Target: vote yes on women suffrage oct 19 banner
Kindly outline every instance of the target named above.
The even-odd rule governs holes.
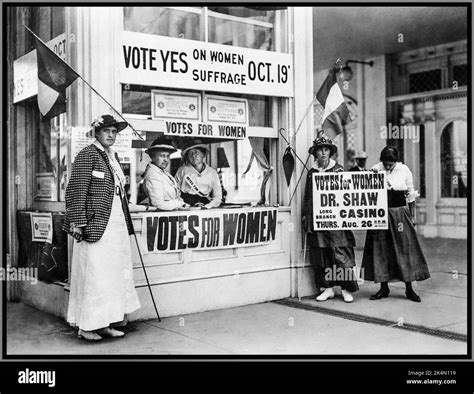
[[[266,208],[211,209],[204,210],[143,213],[142,236],[141,251],[145,254],[175,251],[187,249],[217,249],[259,245],[275,241],[277,222],[277,208],[267,207]]]
[[[349,230],[388,229],[387,191],[384,173],[377,173],[366,171],[368,172],[314,173],[312,178],[313,194],[313,222],[315,231],[330,230]]]

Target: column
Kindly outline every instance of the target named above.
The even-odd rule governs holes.
[[[423,229],[423,235],[426,237],[435,237],[438,235],[437,222],[437,212],[436,205],[439,198],[439,193],[440,187],[439,183],[440,175],[440,165],[439,146],[436,134],[436,117],[434,101],[426,101],[424,108],[424,114],[423,118],[425,129],[425,162],[426,202],[426,224]]]
[[[312,7],[295,7],[291,16],[291,22],[294,28],[290,30],[293,43],[294,63],[294,117],[289,127],[294,131],[302,121],[301,126],[294,140],[297,153],[302,160],[306,161],[308,154],[308,149],[312,142],[314,134],[313,98],[314,94],[313,69],[313,23],[312,19],[313,11]],[[306,179],[304,174],[291,204],[292,211],[291,218],[294,232],[290,232],[292,239],[292,268],[299,267],[291,270],[297,275],[292,280],[291,296],[302,296],[314,293],[310,280],[310,269],[302,269],[305,263],[302,259],[303,254],[303,245],[301,223],[301,203]],[[289,187],[294,190],[297,180],[304,168],[299,160],[295,160],[296,176]]]

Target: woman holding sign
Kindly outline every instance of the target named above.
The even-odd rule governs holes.
[[[182,193],[181,196],[185,202],[191,206],[206,208],[216,208],[220,206],[222,202],[222,190],[221,185],[217,171],[205,163],[205,158],[208,152],[208,147],[199,140],[190,140],[187,146],[182,150],[182,154],[185,164],[178,169],[175,177]]]
[[[355,241],[353,233],[348,230],[336,230],[332,231],[324,230],[315,231],[313,223],[313,198],[312,179],[314,173],[341,172],[345,170],[331,158],[337,151],[337,147],[321,131],[308,152],[315,157],[316,161],[312,168],[308,171],[303,203],[302,208],[302,218],[303,228],[307,233],[307,242],[310,252],[310,260],[315,272],[315,282],[318,294],[324,288],[323,292],[316,297],[316,301],[324,301],[335,296],[334,287],[340,286],[344,302],[353,302],[352,293],[359,289],[353,270],[355,263],[354,247]],[[342,280],[340,273],[342,271]]]
[[[388,191],[388,230],[369,230],[367,234],[362,264],[365,279],[381,284],[380,290],[369,298],[373,301],[388,297],[390,292],[388,285],[388,281],[405,281],[406,289],[405,294],[408,299],[415,302],[421,302],[420,298],[414,291],[412,287],[412,281],[420,281],[430,278],[429,270],[415,231],[415,199],[417,195],[413,185],[413,175],[407,166],[398,161],[398,149],[386,146],[380,154],[380,162],[371,169],[377,172],[384,172]]]
[[[189,205],[184,202],[180,195],[179,187],[175,179],[166,170],[170,162],[170,154],[178,151],[172,144],[171,140],[166,137],[159,137],[153,141],[152,145],[145,151],[150,157],[152,161],[148,164],[143,177],[144,179],[143,184],[145,193],[148,199],[148,204],[161,210],[168,211],[189,208]]]

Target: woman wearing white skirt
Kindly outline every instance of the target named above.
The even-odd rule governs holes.
[[[103,336],[114,337],[123,337],[124,333],[110,327],[110,324],[123,321],[127,315],[140,307],[134,284],[130,239],[133,229],[124,191],[125,177],[122,171],[115,152],[110,148],[114,143],[118,132],[128,127],[126,122],[117,122],[111,115],[103,115],[92,124],[96,139],[93,143],[79,152],[75,159],[70,178],[66,191],[66,215],[64,228],[75,240],[72,253],[71,282],[67,319],[68,323],[79,328],[78,336],[90,341],[99,341]]]

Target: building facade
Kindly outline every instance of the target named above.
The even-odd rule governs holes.
[[[289,188],[284,178],[280,157],[289,143],[305,154],[312,139],[312,113],[305,115],[312,101],[312,36],[311,13],[305,8],[280,7],[261,10],[244,7],[11,7],[9,11],[9,99],[8,161],[9,165],[8,257],[10,266],[25,267],[39,265],[45,243],[34,241],[34,213],[43,213],[52,217],[54,257],[58,266],[57,275],[49,282],[10,284],[10,299],[18,299],[59,316],[64,316],[69,290],[68,280],[73,242],[61,230],[65,208],[64,195],[75,154],[92,141],[86,137],[89,126],[98,115],[120,111],[134,129],[120,133],[119,155],[127,177],[130,202],[137,204],[141,176],[149,159],[143,150],[161,133],[170,134],[180,144],[181,139],[197,136],[210,144],[209,165],[219,168],[218,149],[225,152],[227,163],[220,168],[224,187],[228,192],[226,202],[238,215],[252,211],[252,206],[262,200],[277,213],[276,233],[272,242],[240,247],[143,253],[143,260],[162,317],[284,298],[297,293],[297,269],[301,246],[298,197],[288,203],[297,183],[294,175]],[[66,112],[46,121],[38,111],[34,41],[22,24],[29,27],[82,77],[68,87]],[[154,315],[138,251],[134,250],[135,281],[143,307],[134,318],[146,318]],[[144,213],[133,212],[133,221],[140,243],[146,226]],[[295,119],[303,119],[302,132],[296,144],[294,136]],[[217,136],[227,117],[233,117],[234,123]],[[238,139],[232,133],[236,130],[245,131]],[[301,172],[303,165],[296,163],[296,174]],[[107,28],[103,22],[105,13],[108,17]],[[165,114],[162,103],[171,109]]]
[[[320,123],[321,107],[315,104],[315,94],[327,74],[327,70],[313,70],[314,43],[313,7],[8,7],[8,43],[7,218],[7,264],[12,267],[39,267],[45,248],[45,239],[35,239],[35,225],[52,222],[52,250],[48,255],[56,265],[55,275],[34,285],[27,282],[9,282],[9,299],[22,301],[64,318],[70,289],[68,283],[73,242],[61,229],[65,208],[65,190],[76,152],[92,141],[86,134],[92,121],[99,115],[121,113],[133,128],[122,132],[117,143],[131,203],[140,205],[140,178],[149,160],[144,151],[159,134],[170,134],[179,146],[186,138],[198,137],[210,144],[209,164],[220,171],[228,210],[214,210],[216,217],[227,212],[247,219],[257,203],[276,217],[274,239],[256,244],[176,250],[145,250],[149,214],[136,209],[132,216],[144,265],[162,317],[313,294],[312,272],[304,246],[300,221],[305,159]],[[346,127],[346,135],[337,138],[340,164],[346,164],[345,151],[350,148],[368,152],[368,168],[377,162],[380,151],[387,143],[399,146],[403,161],[412,169],[420,197],[417,207],[418,232],[423,236],[467,238],[468,159],[467,154],[467,43],[462,41],[397,53],[382,53],[360,60],[373,60],[377,66],[369,71],[361,63],[354,66],[354,79],[346,86],[339,81],[354,118]],[[46,121],[38,111],[36,55],[33,38],[22,25],[29,27],[82,76],[68,88],[65,112]],[[140,319],[155,317],[138,249],[134,249],[134,277],[143,308],[131,318]],[[298,156],[291,181],[287,185],[281,158],[290,143]],[[400,130],[410,134],[412,138],[400,138]]]

